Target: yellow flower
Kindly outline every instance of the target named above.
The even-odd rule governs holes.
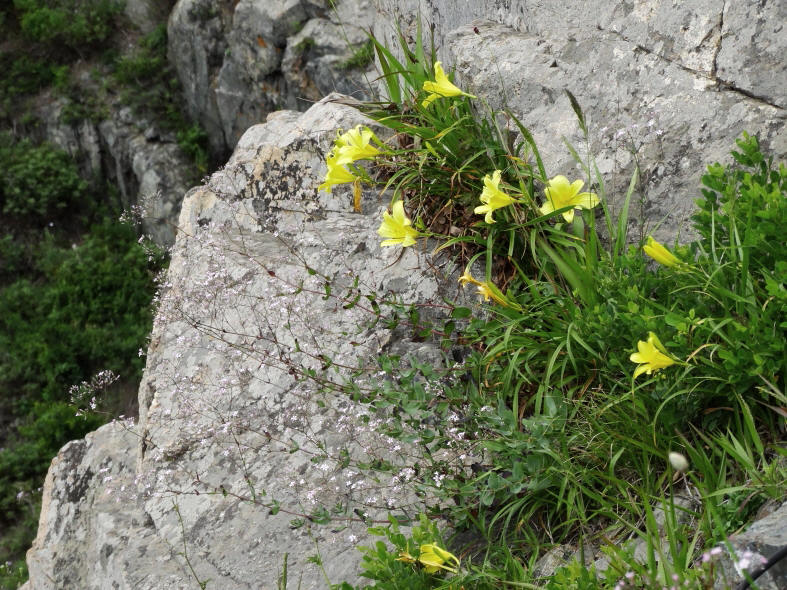
[[[423,566],[427,573],[434,573],[441,569],[456,573],[459,565],[459,560],[456,556],[434,544],[426,544],[420,546],[420,554],[418,560]],[[449,565],[446,563],[452,563],[456,566]]]
[[[417,560],[411,555],[407,551],[403,551],[399,553],[399,557],[395,560],[400,561],[407,563],[415,563]]]
[[[422,88],[426,92],[432,93],[422,102],[422,106],[426,108],[435,100],[442,97],[451,97],[463,95],[472,98],[476,98],[475,96],[464,92],[450,82],[447,76],[443,70],[440,61],[434,63],[435,81],[425,81]]]
[[[634,373],[635,380],[643,372],[650,376],[654,372],[675,364],[675,360],[668,356],[667,352],[658,338],[653,332],[649,332],[648,338],[647,342],[641,341],[637,342],[638,352],[630,354],[630,360],[639,364]]]
[[[353,183],[361,180],[341,165],[337,163],[337,156],[333,154],[329,154],[326,159],[327,168],[328,168],[325,180],[317,189],[332,193],[332,187],[337,184]]]
[[[402,200],[395,202],[392,208],[392,215],[387,212],[383,212],[383,221],[377,232],[380,236],[388,239],[383,241],[380,245],[385,246],[401,244],[404,247],[413,245],[419,235],[417,231],[411,227],[411,220],[405,216]]]
[[[587,209],[593,208],[599,204],[599,199],[595,193],[585,192],[579,192],[584,184],[583,180],[577,180],[570,184],[568,179],[562,175],[558,175],[549,181],[545,190],[545,194],[547,199],[540,209],[541,215],[546,215],[554,211],[569,206],[574,207],[562,213],[565,220],[569,223],[573,221],[574,213],[574,208]]]
[[[681,264],[681,261],[670,252],[667,248],[657,241],[652,236],[648,236],[648,243],[643,247],[643,251],[660,264],[670,267],[673,267]]]
[[[472,277],[470,273],[469,268],[466,268],[463,275],[459,277],[458,282],[463,286],[469,283],[476,285],[481,285],[481,283]]]
[[[475,214],[485,214],[485,222],[489,224],[496,223],[492,217],[493,211],[509,205],[517,201],[503,192],[498,188],[501,178],[501,171],[496,169],[492,176],[486,175],[484,178],[484,188],[480,197],[481,202],[485,204],[474,208]]]
[[[334,153],[336,156],[336,163],[342,165],[364,159],[372,159],[381,153],[379,149],[374,146],[370,143],[373,138],[378,141],[373,132],[367,127],[363,128],[359,125],[335,139],[334,148]]]

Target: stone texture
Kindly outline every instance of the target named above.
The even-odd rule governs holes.
[[[336,187],[332,196],[316,190],[325,172],[324,157],[338,128],[347,129],[364,120],[356,110],[331,101],[333,95],[302,114],[284,110],[246,131],[227,166],[188,194],[182,208],[177,239],[157,313],[140,394],[140,420],[131,433],[109,426],[63,448],[48,475],[38,537],[29,554],[32,589],[73,588],[163,589],[195,587],[197,578],[228,589],[274,588],[287,553],[290,579],[305,589],[326,587],[324,573],[307,559],[319,550],[328,578],[334,583],[357,580],[360,554],[354,546],[368,538],[363,518],[384,519],[388,511],[416,514],[423,502],[405,482],[416,454],[380,433],[384,418],[352,402],[344,389],[348,379],[362,390],[376,379],[374,357],[387,350],[439,364],[440,353],[432,344],[410,341],[405,330],[389,331],[369,307],[365,293],[394,294],[406,301],[440,301],[458,297],[456,280],[440,281],[437,275],[457,270],[417,249],[381,248],[376,232],[385,203],[374,190],[363,196],[363,213],[354,213],[349,187]],[[382,472],[378,482],[354,468],[355,461],[383,459],[401,467],[399,480]],[[336,510],[334,522],[322,527],[308,520],[320,506]],[[189,572],[184,552],[195,570]]]
[[[763,561],[770,558],[787,545],[787,503],[784,503],[778,510],[754,523],[744,532],[729,539],[732,549],[732,555],[726,546],[722,546],[724,552],[717,577],[717,587],[722,588],[725,583],[734,587],[744,580],[739,567],[741,559],[747,558],[749,565],[743,568],[752,573],[760,568]],[[756,580],[756,587],[762,590],[782,590],[787,587],[787,559],[781,559]]]
[[[149,33],[165,20],[176,0],[125,0],[123,7],[126,18],[144,34]]]
[[[368,96],[367,85],[363,70],[347,69],[342,66],[367,39],[365,32],[372,25],[374,13],[368,0],[348,0],[337,3],[335,8],[326,0],[241,0],[237,2],[198,0],[180,0],[171,13],[168,26],[169,54],[184,88],[188,111],[207,130],[214,154],[223,154],[232,149],[239,138],[248,127],[265,119],[268,113],[282,108],[304,110],[327,93],[337,90],[361,97]]]
[[[87,178],[105,178],[118,188],[121,207],[127,209],[139,207],[143,216],[143,230],[159,245],[169,247],[174,243],[180,204],[184,194],[190,185],[194,166],[182,152],[173,133],[163,133],[149,122],[141,119],[128,108],[118,104],[112,104],[109,115],[99,122],[82,120],[75,124],[64,122],[62,114],[65,101],[61,99],[43,103],[38,112],[43,122],[43,138],[66,151],[79,163],[82,174]],[[87,89],[92,88],[91,81],[83,80]]]
[[[590,128],[590,148],[596,157],[613,210],[619,206],[637,162],[640,166],[641,192],[634,197],[631,228],[634,237],[650,232],[660,239],[689,238],[688,218],[700,193],[698,183],[707,163],[728,160],[734,141],[744,130],[759,136],[764,147],[773,151],[777,158],[787,155],[787,137],[784,132],[787,73],[784,59],[783,2],[733,3],[720,0],[674,3],[653,0],[633,3],[597,2],[589,12],[586,3],[567,0],[547,5],[526,0],[483,0],[471,2],[432,0],[421,3],[426,21],[435,23],[440,56],[455,67],[462,87],[488,98],[493,106],[508,105],[533,134],[544,158],[548,175],[582,176],[561,138],[567,139],[585,156],[585,143],[564,90],[570,90],[581,104]],[[408,36],[413,36],[417,1],[377,0],[383,18],[379,19],[376,33],[391,39],[391,22],[400,22]]]

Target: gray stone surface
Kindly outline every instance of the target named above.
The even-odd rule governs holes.
[[[393,350],[438,363],[440,354],[431,344],[409,341],[402,329],[395,334],[376,321],[365,297],[349,306],[355,295],[373,292],[440,304],[442,297],[457,298],[457,281],[440,281],[439,275],[457,270],[418,249],[381,248],[377,231],[386,202],[373,190],[363,194],[363,213],[354,213],[349,187],[336,187],[332,195],[316,191],[325,171],[323,158],[338,128],[348,129],[364,119],[352,108],[324,100],[303,114],[283,110],[245,133],[227,166],[188,194],[180,214],[180,229],[159,304],[140,393],[140,420],[131,433],[108,426],[62,450],[48,476],[38,536],[29,554],[31,588],[164,589],[196,587],[196,577],[226,589],[274,588],[287,553],[290,582],[305,589],[326,587],[325,574],[333,582],[357,580],[360,555],[355,546],[368,538],[356,508],[373,519],[384,519],[388,511],[416,513],[424,500],[416,497],[408,483],[416,452],[380,433],[386,416],[370,415],[338,388],[352,375],[354,385],[365,389],[378,378],[373,360],[380,351]],[[375,479],[355,468],[355,461],[389,460],[400,469]],[[321,506],[336,510],[333,523],[321,527],[305,518]],[[326,573],[307,559],[319,551]],[[294,518],[303,520],[301,528],[292,528]],[[184,553],[195,571],[190,573]]]
[[[784,46],[784,2],[739,3],[710,0],[676,3],[653,0],[631,3],[600,1],[587,11],[587,3],[569,0],[547,3],[524,0],[481,0],[477,1],[429,0],[421,3],[426,21],[435,23],[439,52],[456,70],[459,82],[467,90],[486,97],[494,107],[507,104],[530,130],[542,151],[548,175],[582,176],[561,138],[566,138],[585,156],[585,144],[564,90],[571,90],[583,107],[590,129],[590,149],[596,156],[613,210],[620,204],[636,164],[640,166],[642,183],[631,210],[633,234],[652,232],[659,239],[688,238],[689,222],[705,164],[728,160],[734,141],[744,130],[759,136],[765,148],[773,150],[777,158],[787,155],[787,136],[784,132],[787,73]],[[391,40],[392,23],[400,23],[407,34],[414,35],[417,1],[376,0],[382,15],[375,32]]]
[[[124,0],[123,7],[125,16],[144,34],[148,33],[155,29],[159,24],[165,21],[176,0]]]
[[[734,587],[743,581],[741,567],[749,572],[754,572],[767,560],[787,545],[787,503],[784,503],[778,510],[751,525],[746,531],[729,539],[732,550],[722,545],[724,552],[717,575],[717,588],[725,588],[724,583]],[[782,590],[787,587],[787,557],[776,563],[755,581],[759,590]]]
[[[44,138],[69,153],[79,164],[85,178],[105,178],[118,188],[122,207],[126,209],[138,208],[142,216],[144,231],[159,245],[169,247],[174,243],[180,204],[194,174],[194,166],[180,149],[173,133],[165,133],[157,129],[149,122],[141,119],[128,108],[116,103],[111,103],[109,115],[98,123],[84,119],[75,124],[63,121],[62,113],[65,101],[61,99],[43,103],[38,113],[44,122],[43,129]],[[88,92],[94,90],[93,85],[88,79],[83,81]]]
[[[241,0],[237,2],[198,0],[180,0],[171,13],[168,26],[169,53],[185,91],[187,107],[191,116],[200,121],[208,133],[213,153],[222,154],[231,149],[248,127],[264,120],[267,114],[282,108],[304,110],[321,97],[336,90],[362,97],[368,87],[363,69],[347,69],[342,66],[367,39],[365,32],[373,23],[374,13],[369,0],[344,0],[333,7],[329,0]]]

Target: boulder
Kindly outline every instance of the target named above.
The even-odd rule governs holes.
[[[389,350],[439,363],[440,351],[401,328],[391,332],[365,296],[376,292],[380,302],[394,294],[409,302],[429,302],[438,310],[444,297],[457,299],[457,282],[438,279],[434,270],[450,275],[456,270],[417,248],[381,248],[376,231],[387,203],[374,191],[363,192],[362,212],[354,212],[350,187],[335,187],[332,195],[316,190],[325,172],[324,156],[339,128],[348,129],[366,119],[332,95],[302,114],[283,110],[245,132],[227,166],[185,197],[179,231],[158,307],[139,396],[141,417],[133,428],[113,424],[63,448],[47,477],[38,536],[29,554],[30,588],[128,588],[165,589],[195,587],[200,580],[229,589],[275,588],[286,563],[289,580],[305,589],[358,579],[360,556],[355,544],[369,543],[368,522],[386,522],[388,512],[415,515],[429,502],[408,486],[417,451],[382,434],[386,419],[351,399],[379,380],[376,356]],[[375,477],[356,468],[357,462],[387,461],[397,468]]]

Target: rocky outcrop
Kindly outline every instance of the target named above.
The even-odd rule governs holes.
[[[248,0],[215,2],[211,0],[179,0],[170,15],[168,27],[169,55],[184,89],[188,113],[205,128],[214,154],[227,154],[247,128],[264,120],[268,113],[281,109],[305,110],[315,101],[334,90],[360,98],[367,97],[369,85],[364,73],[370,64],[352,59],[364,46],[375,15],[369,0],[344,0],[337,2],[326,0]]]
[[[787,42],[779,26],[787,17],[787,4],[774,0],[754,4],[707,0],[685,3],[600,1],[588,12],[586,2],[570,0],[545,4],[522,0],[480,0],[468,3],[449,0],[376,0],[382,15],[375,32],[395,45],[391,23],[399,23],[408,36],[415,32],[415,16],[420,5],[425,20],[435,25],[436,42],[442,57],[454,67],[464,88],[487,97],[494,106],[507,105],[530,130],[543,154],[548,174],[583,176],[561,138],[569,140],[584,158],[588,147],[595,156],[610,202],[619,206],[636,165],[640,168],[641,190],[634,198],[631,214],[635,231],[650,231],[656,236],[670,241],[677,234],[686,238],[688,223],[706,163],[729,160],[731,142],[744,131],[758,135],[763,145],[779,158],[787,154],[787,134],[783,133],[787,104]],[[571,91],[582,105],[589,127],[589,146],[582,136],[565,90]]]
[[[63,112],[66,100],[60,99],[47,102],[38,111],[43,123],[44,138],[67,152],[78,162],[84,177],[105,179],[118,189],[119,204],[125,210],[136,209],[142,220],[143,230],[157,244],[169,248],[174,242],[178,217],[183,196],[192,183],[195,168],[179,147],[174,134],[158,130],[154,124],[139,118],[130,108],[113,103],[110,115],[98,122],[86,119],[71,123],[64,119]],[[85,81],[86,87],[90,88],[91,82]]]
[[[366,521],[385,518],[389,510],[414,515],[424,503],[408,486],[416,453],[382,434],[384,416],[371,415],[347,393],[362,393],[376,377],[376,354],[389,350],[439,363],[439,350],[427,343],[411,341],[406,330],[390,331],[364,295],[394,293],[408,301],[430,301],[439,307],[443,297],[456,298],[456,281],[440,281],[439,272],[454,272],[423,252],[380,247],[376,230],[386,203],[373,191],[363,195],[363,213],[354,212],[351,191],[337,186],[332,195],[316,190],[325,172],[323,158],[338,128],[348,129],[364,119],[354,109],[325,99],[303,114],[283,110],[244,134],[227,166],[185,198],[177,240],[157,315],[140,392],[140,420],[132,429],[113,424],[65,447],[54,461],[44,489],[44,504],[38,536],[28,555],[31,588],[130,589],[188,588],[203,580],[228,589],[274,588],[286,558],[289,577],[303,588],[325,588],[327,578],[334,582],[357,579],[359,556],[355,545],[367,539]],[[375,479],[360,472],[355,463],[387,460],[402,469]],[[324,571],[309,558],[318,552]]]

